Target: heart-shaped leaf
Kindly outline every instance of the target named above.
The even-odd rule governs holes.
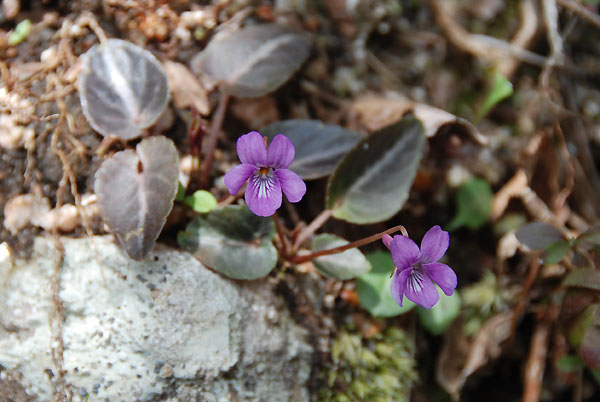
[[[289,168],[306,180],[317,179],[331,174],[338,163],[363,136],[353,131],[348,130],[336,125],[327,125],[318,120],[307,120],[297,119],[276,122],[262,129],[260,133],[272,140],[279,132],[288,137],[294,145],[296,153],[295,160]]]
[[[310,40],[307,35],[297,34],[277,24],[265,24],[246,27],[223,37],[219,37],[214,40],[197,56],[191,62],[192,70],[197,73],[203,73],[209,76],[213,80],[222,84],[225,91],[237,97],[258,97],[270,93],[286,82],[289,78],[300,66],[309,55]]]
[[[543,222],[534,222],[524,226],[517,231],[516,234],[517,239],[526,246],[533,250],[543,250],[554,243],[561,241],[566,239],[558,229],[551,225]]]
[[[117,39],[110,39],[105,42],[94,46],[82,56],[83,66],[78,85],[83,112],[92,127],[104,136],[115,135],[126,140],[140,136],[143,130],[154,123],[166,107],[169,97],[169,91],[166,74],[160,62],[148,51],[129,42]]]
[[[477,229],[487,222],[489,216],[492,208],[493,194],[490,184],[485,180],[478,178],[474,178],[461,185],[458,191],[456,199],[457,205],[457,212],[455,217],[448,225],[448,230],[454,230],[460,227],[465,226],[473,229]]]
[[[161,135],[142,140],[136,147],[136,151],[128,150],[118,152],[104,162],[96,173],[94,187],[103,218],[113,231],[130,257],[139,260],[143,258],[151,251],[172,207],[178,186],[178,153],[172,141]]]
[[[461,300],[457,291],[448,297],[442,292],[440,288],[436,286],[440,297],[439,302],[430,309],[418,308],[418,315],[421,323],[431,334],[438,335],[445,331],[452,323],[460,313]]]
[[[390,289],[392,280],[391,275],[394,269],[394,264],[390,252],[381,251],[367,254],[367,258],[373,270],[361,276],[356,279],[356,288],[361,305],[372,315],[376,317],[393,317],[408,312],[416,306],[413,302],[405,298],[401,308],[392,297]]]
[[[196,217],[188,226],[185,231],[179,233],[178,240],[181,246],[192,253],[204,264],[229,277],[236,279],[256,279],[266,276],[276,264],[277,258],[277,252],[272,243],[274,232],[274,224],[272,220],[254,215],[246,206],[227,206],[221,209],[216,209],[205,215]]]
[[[327,208],[333,209],[333,216],[353,223],[364,224],[378,222],[388,219],[399,211],[408,197],[409,191],[415,176],[419,162],[422,156],[425,142],[425,137],[422,124],[416,119],[410,116],[397,123],[380,130],[359,142],[341,161],[329,179],[326,203]]]
[[[353,248],[338,254],[333,254],[315,258],[313,262],[318,271],[327,276],[343,280],[355,278],[371,270],[371,265],[361,251],[356,248]],[[332,234],[324,233],[315,237],[312,246],[312,252],[334,248],[348,244],[348,241]]]

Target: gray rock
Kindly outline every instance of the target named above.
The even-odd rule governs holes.
[[[90,401],[201,401],[283,401],[308,400],[307,382],[310,372],[312,349],[305,341],[306,331],[293,322],[285,307],[266,281],[233,282],[207,269],[189,254],[158,245],[145,261],[138,262],[131,259],[115,245],[111,237],[95,237],[91,239],[61,239],[65,252],[60,274],[60,297],[65,312],[62,333],[64,379],[75,401],[83,401],[90,392]],[[0,369],[17,374],[21,386],[36,400],[51,400],[59,388],[58,368],[52,353],[59,350],[56,334],[56,321],[51,325],[50,318],[57,309],[52,298],[51,279],[60,254],[51,239],[37,238],[33,255],[28,262],[17,260],[12,269],[0,268]]]

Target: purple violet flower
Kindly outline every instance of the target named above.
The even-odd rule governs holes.
[[[383,235],[382,241],[390,251],[396,268],[393,274],[391,289],[392,296],[401,307],[404,296],[415,303],[427,309],[432,307],[439,301],[439,295],[434,283],[438,285],[446,295],[451,296],[457,285],[457,276],[448,265],[437,262],[447,251],[449,244],[449,234],[437,225],[427,231],[422,240],[420,249],[412,239],[403,236],[397,235],[392,238],[390,235]]]
[[[292,142],[285,136],[281,134],[276,135],[268,147],[260,133],[253,131],[239,137],[237,141],[237,152],[242,164],[234,167],[225,174],[224,181],[230,194],[235,195],[247,181],[248,185],[245,192],[245,201],[252,212],[257,215],[266,217],[273,215],[282,204],[282,189],[290,202],[297,202],[301,200],[306,191],[306,186],[302,179],[295,173],[287,169],[295,159],[295,149]]]

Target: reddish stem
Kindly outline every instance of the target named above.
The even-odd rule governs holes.
[[[365,245],[381,239],[384,234],[391,234],[398,231],[406,232],[405,228],[401,225],[399,225],[385,231],[347,244],[345,245],[325,250],[321,250],[307,255],[287,257],[287,260],[292,263],[298,264],[313,260],[315,258],[327,255],[337,254],[352,248],[364,246]]]
[[[228,103],[230,96],[225,92],[221,92],[217,109],[213,118],[206,148],[205,148],[203,168],[202,168],[200,184],[202,188],[207,188],[209,182],[212,164],[213,163],[214,151],[217,145],[218,135],[223,123],[227,108]]]

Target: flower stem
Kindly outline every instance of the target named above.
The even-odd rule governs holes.
[[[218,135],[223,123],[228,103],[230,97],[228,93],[221,91],[218,106],[212,121],[211,128],[209,134],[207,146],[205,150],[203,168],[202,168],[200,184],[202,188],[206,188],[208,185],[214,155],[214,151],[217,144]]]
[[[279,220],[277,213],[273,214],[273,219],[275,223],[276,230],[280,239],[281,243],[281,249],[280,251],[283,256],[285,256],[288,254],[289,246],[287,239],[283,232],[283,228]]]
[[[300,232],[295,241],[293,246],[293,250],[297,250],[305,240],[313,234],[332,216],[333,210],[329,209],[325,209],[306,227]]]
[[[313,260],[315,258],[322,256],[340,253],[349,249],[357,247],[360,247],[381,239],[384,234],[391,234],[400,230],[403,234],[407,232],[403,225],[399,225],[387,230],[365,238],[349,243],[348,244],[330,249],[322,250],[306,255],[297,256],[292,256],[288,258],[289,262],[298,264]]]

